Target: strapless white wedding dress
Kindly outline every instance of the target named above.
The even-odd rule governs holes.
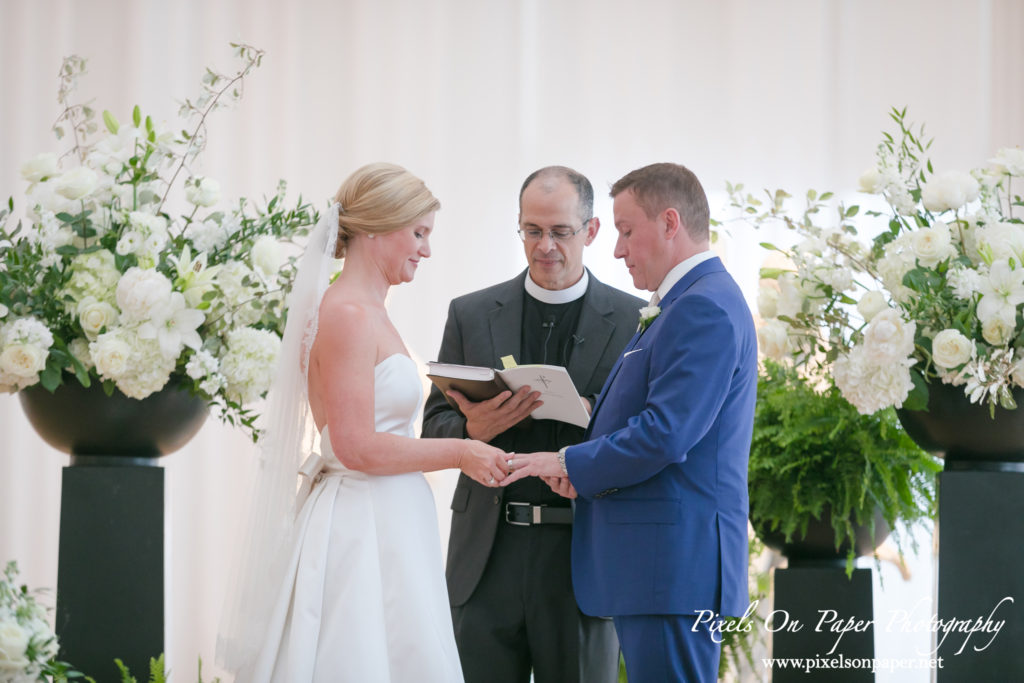
[[[380,477],[346,469],[333,454],[326,426],[321,435],[321,455],[327,463],[298,515],[289,572],[275,606],[267,637],[251,681],[282,683],[447,683],[463,681],[448,603],[434,499],[422,472]],[[375,431],[414,437],[413,425],[421,407],[422,391],[417,366],[407,355],[394,354],[375,367]]]

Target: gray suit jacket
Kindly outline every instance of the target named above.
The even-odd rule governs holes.
[[[520,360],[525,271],[516,278],[457,298],[451,301],[438,362],[501,368],[501,357],[510,355]],[[575,334],[582,340],[574,350],[567,369],[580,395],[595,397],[623,348],[635,332],[638,320],[638,309],[647,302],[600,282],[591,274]],[[491,489],[478,484],[465,475],[460,475],[452,504],[453,512],[446,573],[451,606],[460,606],[469,599],[481,577],[492,547],[500,517],[503,513],[502,489]],[[422,437],[465,437],[465,419],[454,410],[436,386],[431,388],[424,411]]]

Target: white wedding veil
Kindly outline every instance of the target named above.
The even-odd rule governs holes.
[[[249,497],[249,510],[239,552],[233,562],[217,640],[216,662],[233,673],[251,666],[259,654],[274,605],[280,591],[290,557],[289,548],[293,533],[299,469],[304,459],[312,450],[318,437],[308,404],[306,372],[311,348],[317,332],[319,306],[334,268],[340,206],[335,202],[318,222],[299,261],[292,290],[287,299],[287,322],[263,418],[264,433],[260,441],[258,469]]]

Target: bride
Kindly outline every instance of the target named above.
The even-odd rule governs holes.
[[[411,281],[421,260],[430,256],[429,240],[439,203],[420,180],[399,166],[380,163],[359,168],[339,189],[334,206],[318,226],[305,250],[289,302],[289,318],[268,406],[269,417],[239,580],[228,605],[218,644],[218,659],[243,682],[438,682],[463,681],[447,599],[433,497],[422,472],[456,467],[483,485],[496,486],[505,476],[504,452],[469,439],[414,439],[413,424],[422,402],[420,376],[384,306],[389,286]],[[341,275],[328,286],[334,256],[345,258]]]

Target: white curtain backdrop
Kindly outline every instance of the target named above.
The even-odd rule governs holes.
[[[239,107],[214,114],[201,173],[219,179],[225,197],[261,197],[286,178],[293,198],[300,193],[322,206],[347,174],[370,160],[399,162],[424,178],[442,202],[430,258],[413,284],[394,290],[389,309],[415,358],[431,361],[439,344],[449,299],[514,275],[525,265],[515,231],[518,187],[528,173],[546,164],[569,164],[592,178],[604,227],[585,259],[599,278],[632,291],[625,269],[611,257],[614,230],[606,188],[626,171],[658,160],[680,161],[698,173],[720,215],[726,182],[851,192],[861,171],[870,164],[890,107],[903,107],[937,139],[930,156],[937,169],[968,169],[989,159],[997,148],[1024,143],[1024,3],[1017,0],[632,0],[292,0],[0,0],[0,195],[20,201],[26,186],[17,173],[22,162],[43,151],[63,150],[48,128],[57,116],[56,75],[63,56],[76,53],[90,60],[78,94],[125,120],[136,103],[159,120],[174,120],[178,101],[194,96],[205,65],[227,72],[235,66],[228,42],[245,42],[266,50],[264,65],[250,79]],[[199,655],[211,673],[215,630],[253,451],[243,435],[211,421],[188,447],[165,459],[168,485],[168,649],[176,680],[192,680]],[[0,562],[17,558],[29,585],[56,586],[60,477],[68,458],[46,447],[28,426],[15,396],[0,396]],[[932,595],[928,538],[908,585],[888,566],[884,591],[875,586],[877,609],[909,608]],[[761,238],[735,228],[719,242],[727,264],[753,300]],[[893,636],[878,640],[878,656],[905,656],[924,641]],[[451,476],[436,475],[440,522],[445,533]],[[898,681],[927,680],[927,674],[901,672]]]

